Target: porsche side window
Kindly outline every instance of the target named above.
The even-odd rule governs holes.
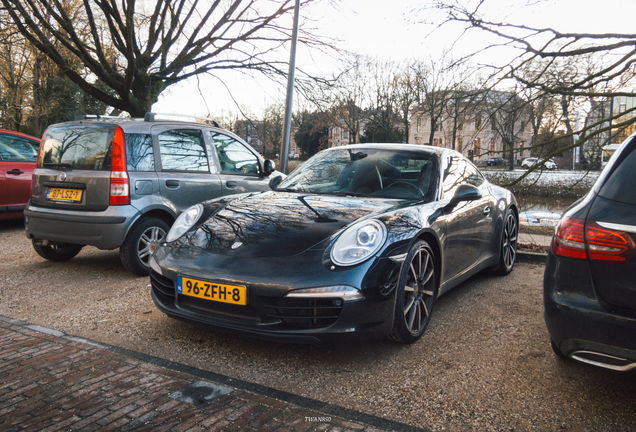
[[[172,171],[184,171],[209,172],[208,160],[206,155],[204,142],[201,130],[178,129],[164,132],[159,134],[159,140],[162,169]]]
[[[242,144],[229,136],[223,134],[211,132],[211,136],[213,143],[220,165],[221,173],[259,174],[259,167],[258,158]]]
[[[480,172],[473,166],[469,163],[465,162],[466,166],[466,169],[464,173],[464,181],[469,184],[478,187],[484,182],[484,179]]]
[[[464,172],[466,168],[466,164],[460,159],[455,157],[451,157],[444,172],[444,179],[442,185],[442,199],[451,199],[456,189],[462,182],[464,178]]]
[[[455,157],[452,157],[450,162],[444,172],[444,180],[442,186],[443,199],[451,199],[458,185],[466,183],[478,187],[484,182],[484,178],[474,166],[463,159]]]

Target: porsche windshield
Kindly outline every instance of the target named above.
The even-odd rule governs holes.
[[[357,196],[367,196],[402,199],[419,199],[432,197],[437,181],[437,159],[434,154],[423,151],[414,151],[391,149],[358,148],[354,149],[336,149],[324,151],[311,158],[292,173],[278,185],[277,190]]]

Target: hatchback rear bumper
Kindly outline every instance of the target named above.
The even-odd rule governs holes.
[[[122,244],[133,221],[139,217],[139,212],[131,206],[109,207],[106,211],[93,213],[73,211],[66,211],[28,205],[24,211],[26,235],[30,239],[47,240],[51,242],[94,246],[100,249],[116,249]]]
[[[625,370],[636,368],[636,317],[618,314],[603,307],[596,295],[587,261],[559,258],[550,252],[544,278],[544,293],[545,321],[552,340],[565,356],[583,362],[615,370]]]

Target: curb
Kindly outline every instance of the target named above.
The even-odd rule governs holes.
[[[517,262],[536,263],[541,263],[546,264],[548,255],[544,253],[531,252],[521,251],[517,251],[517,255],[516,258]]]

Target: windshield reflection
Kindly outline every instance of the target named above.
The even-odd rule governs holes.
[[[276,190],[281,191],[320,194],[360,196],[414,200],[432,200],[437,182],[437,159],[434,154],[424,151],[395,150],[391,149],[362,148],[353,150],[349,149],[328,149],[311,158],[279,184]]]

